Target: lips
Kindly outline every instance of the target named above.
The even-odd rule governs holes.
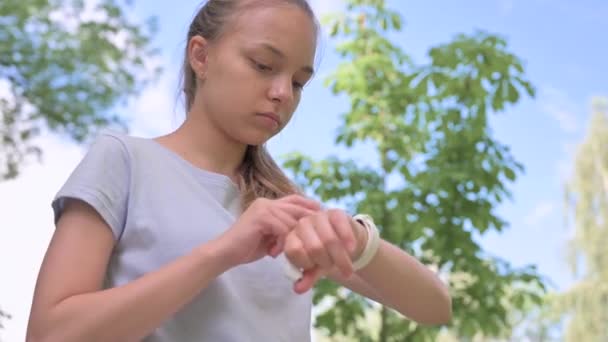
[[[267,112],[263,113],[259,113],[257,114],[271,119],[275,121],[277,125],[280,125],[280,117],[278,114],[270,112]]]

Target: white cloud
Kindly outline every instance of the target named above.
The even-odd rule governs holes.
[[[537,204],[532,210],[524,219],[524,223],[529,226],[534,226],[541,222],[544,219],[550,216],[555,210],[555,204],[551,202],[545,201]]]
[[[577,133],[581,124],[577,115],[579,111],[576,105],[567,94],[560,90],[552,87],[547,87],[540,91],[539,103],[542,110],[548,115],[557,121],[562,130],[567,133]]]
[[[183,121],[183,101],[178,98],[178,94],[177,75],[177,71],[171,70],[165,70],[162,76],[157,83],[147,88],[142,93],[125,111],[130,124],[130,133],[137,136],[150,137],[168,133],[171,130],[176,128]],[[168,62],[163,65],[167,66]]]

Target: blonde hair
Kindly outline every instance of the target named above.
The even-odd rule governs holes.
[[[239,171],[239,185],[242,196],[242,209],[246,208],[256,199],[260,197],[274,199],[287,195],[300,192],[296,185],[286,176],[270,155],[264,145],[255,146],[249,144]],[[228,20],[240,11],[258,6],[285,3],[296,5],[309,15],[318,31],[318,23],[310,6],[306,0],[277,0],[271,1],[265,0],[261,1],[249,0],[209,0],[198,12],[193,19],[188,31],[187,43],[195,36],[201,36],[210,41],[219,39]],[[182,87],[185,97],[186,114],[191,110],[197,88],[196,75],[189,62],[187,44],[183,64]]]

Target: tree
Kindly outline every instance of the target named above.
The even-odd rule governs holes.
[[[530,301],[538,304],[544,291],[542,279],[533,266],[516,270],[506,261],[490,255],[482,249],[475,239],[489,230],[502,231],[508,224],[494,213],[494,207],[511,196],[506,183],[514,181],[523,168],[510,153],[508,147],[494,139],[488,126],[488,116],[517,103],[522,96],[534,96],[534,88],[526,79],[520,58],[508,52],[504,38],[481,31],[468,35],[460,34],[450,42],[429,49],[429,63],[417,64],[386,36],[401,29],[401,15],[387,8],[383,0],[349,0],[346,13],[332,15],[324,20],[333,37],[341,37],[336,49],[344,61],[326,81],[334,93],[348,95],[351,105],[337,134],[336,143],[352,149],[361,144],[371,144],[377,153],[377,160],[366,164],[361,160],[343,160],[333,155],[323,160],[314,160],[299,153],[288,154],[283,164],[302,188],[326,202],[341,203],[348,211],[369,213],[375,218],[384,238],[436,268],[449,284],[453,299],[454,317],[449,329],[459,338],[470,338],[479,333],[488,336],[502,336],[510,333],[509,309],[525,308]],[[314,300],[316,304],[323,302],[331,307],[316,318],[316,327],[329,335],[352,337],[359,341],[434,341],[440,329],[423,327],[403,319],[387,308],[378,306],[328,282],[321,282],[315,291]],[[361,325],[372,320],[378,321],[377,328],[367,329]]]
[[[0,5],[0,108],[2,119],[0,123],[0,181],[16,177],[22,165],[31,157],[40,157],[43,150],[33,141],[44,129],[65,135],[80,143],[100,128],[113,125],[126,129],[125,119],[112,112],[113,108],[136,94],[149,82],[155,79],[160,70],[147,62],[158,52],[151,47],[151,37],[157,28],[154,19],[150,19],[144,24],[128,17],[125,7],[116,0],[95,0],[96,7],[87,14],[87,6],[83,0],[1,0]]]
[[[593,102],[593,109],[589,128],[585,138],[577,150],[572,178],[566,185],[565,198],[567,213],[571,214],[574,226],[574,236],[570,242],[571,251],[570,264],[575,275],[580,275],[579,281],[565,293],[556,295],[553,306],[568,318],[565,334],[565,341],[608,341],[608,248],[608,177],[608,98],[596,98]]]

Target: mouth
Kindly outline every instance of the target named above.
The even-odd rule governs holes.
[[[265,112],[263,113],[257,113],[258,115],[266,117],[272,120],[276,123],[277,126],[280,126],[281,120],[280,122],[280,117],[278,114],[271,112]]]

